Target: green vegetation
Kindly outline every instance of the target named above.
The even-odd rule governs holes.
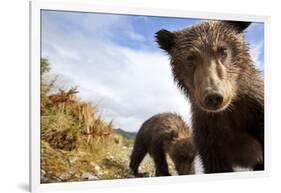
[[[117,131],[116,132],[120,134],[126,138],[129,139],[135,139],[136,133],[137,132],[131,132],[125,131],[119,128],[115,130]]]

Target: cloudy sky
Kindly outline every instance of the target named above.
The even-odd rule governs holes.
[[[153,115],[162,112],[176,112],[182,115],[188,123],[190,119],[189,103],[175,85],[170,71],[168,56],[162,51],[158,47],[154,40],[154,33],[163,28],[170,30],[176,30],[200,22],[200,20],[194,19],[136,16],[86,13],[55,11],[42,11],[42,24],[41,28],[42,36],[42,57],[48,58],[52,66],[52,73],[59,75],[61,81],[66,86],[78,86],[80,91],[79,96],[83,99],[89,101],[98,106],[103,117],[108,121],[113,120],[115,127],[130,131],[137,131],[144,120]],[[264,41],[263,43],[264,31],[263,24],[255,23],[248,28],[246,33],[246,37],[250,44],[253,57],[259,69],[263,70],[264,56],[263,57]]]

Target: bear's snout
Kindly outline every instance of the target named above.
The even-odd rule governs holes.
[[[206,89],[204,92],[203,96],[204,100],[203,98],[204,104],[205,106],[211,109],[218,109],[221,105],[223,103],[224,97],[223,91],[220,90]]]

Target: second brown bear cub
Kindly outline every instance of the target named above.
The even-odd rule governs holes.
[[[149,153],[153,159],[155,164],[156,170],[156,176],[169,176],[168,166],[166,158],[166,153],[170,156],[173,162],[179,175],[194,174],[194,168],[195,148],[192,141],[191,132],[190,128],[186,124],[179,115],[171,113],[162,113],[153,116],[144,122],[141,127],[137,134],[131,156],[130,167],[134,173],[135,176],[140,177],[143,175],[138,172],[138,167],[147,153]]]

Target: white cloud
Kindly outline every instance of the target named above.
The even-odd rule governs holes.
[[[143,42],[145,39],[141,34],[138,34],[130,30],[129,30],[125,31],[125,32],[128,37],[130,37],[130,39]]]
[[[259,42],[250,44],[250,53],[252,57],[255,64],[259,70],[264,71],[264,62],[260,60],[262,54],[264,54],[263,46],[263,42],[261,41]]]
[[[48,18],[43,19],[43,49],[42,55],[49,58],[54,72],[59,74],[79,86],[80,93],[80,97],[93,102],[101,108],[103,116],[108,120],[113,119],[116,127],[120,127],[126,130],[136,131],[145,120],[151,116],[158,113],[170,111],[179,113],[188,121],[190,116],[189,104],[174,83],[168,61],[168,57],[160,52],[150,52],[143,50],[137,50],[124,47],[115,44],[106,38],[108,32],[114,33],[112,28],[117,24],[125,27],[126,33],[134,40],[142,41],[143,36],[136,33],[127,21],[119,17],[114,17],[103,23],[102,18],[93,20],[91,17],[87,17],[80,23],[80,28],[84,29],[87,33],[82,31],[73,33],[64,31],[55,21]]]

